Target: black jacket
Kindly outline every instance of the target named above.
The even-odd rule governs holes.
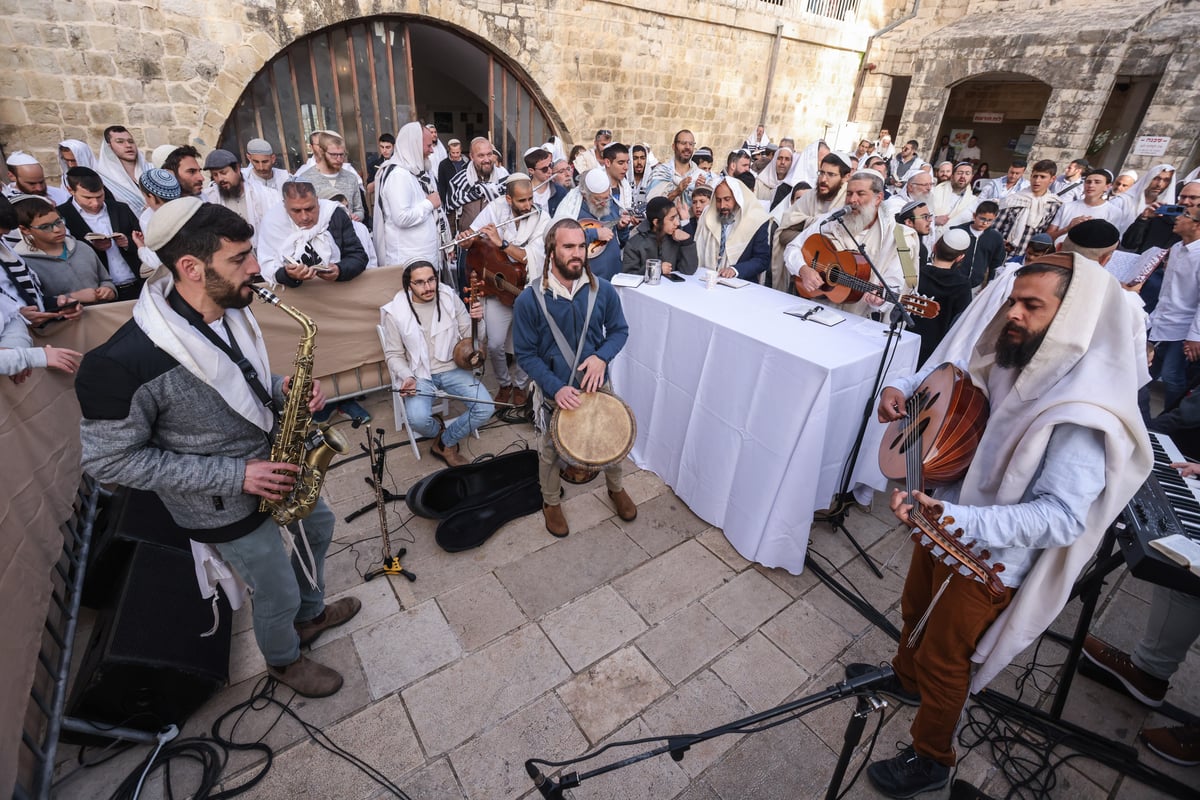
[[[971,288],[979,287],[986,278],[989,282],[995,275],[996,271],[1004,262],[1006,254],[1003,237],[993,228],[989,227],[976,236],[969,230],[972,223],[968,222],[954,227],[966,231],[971,238],[971,244],[956,269],[968,278]]]
[[[138,218],[127,204],[106,197],[105,207],[114,233],[124,233],[128,241],[126,247],[119,250],[137,279],[140,266],[137,246],[133,240],[132,231],[141,231]],[[72,201],[67,201],[56,208],[65,222],[69,233],[76,239],[91,246],[111,275],[112,271],[108,256],[109,250],[100,250],[85,238],[87,233],[93,232],[82,217]]]
[[[368,259],[366,252],[356,233],[350,218],[344,209],[338,207],[332,215],[327,229],[340,251],[339,272],[337,281],[348,281],[365,271]],[[278,283],[294,288],[302,285],[303,281],[296,280],[287,275],[286,268],[281,266],[276,271],[275,278]]]
[[[660,244],[655,234],[651,232],[648,221],[644,221],[638,225],[635,233],[628,240],[622,251],[622,272],[644,274],[645,260],[653,258],[671,264],[673,271],[683,274],[695,274],[698,265],[695,240],[690,238],[684,242],[679,242],[672,238],[665,238]]]

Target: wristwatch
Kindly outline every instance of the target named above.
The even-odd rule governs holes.
[[[503,251],[508,249],[510,245],[509,241],[503,238],[500,249]]]

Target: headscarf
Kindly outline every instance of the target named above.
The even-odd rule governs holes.
[[[756,173],[756,191],[759,185],[770,191],[763,199],[769,200],[773,198],[775,189],[782,183],[787,183],[786,179],[791,175],[795,167],[795,152],[789,147],[778,147],[771,159],[761,172]],[[792,154],[793,158],[788,170],[783,179],[777,177],[777,161],[780,153],[785,151]]]
[[[68,190],[66,175],[68,167],[59,150],[64,148],[70,150],[74,155],[77,166],[96,170],[96,158],[90,146],[84,142],[74,139],[68,139],[59,142],[56,152],[62,176],[61,186],[64,190]]]
[[[424,153],[424,129],[420,122],[410,122],[402,127],[397,133],[393,156],[389,159],[389,163],[395,163],[413,175],[418,176],[423,172],[430,172],[430,164]]]

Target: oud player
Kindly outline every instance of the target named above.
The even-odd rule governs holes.
[[[800,234],[788,244],[784,254],[784,263],[790,274],[799,281],[808,293],[818,293],[823,283],[820,274],[807,264],[803,252],[804,243],[813,235],[823,234],[839,250],[858,252],[860,244],[888,288],[899,295],[905,287],[905,270],[902,264],[894,217],[880,212],[884,197],[883,178],[872,170],[861,170],[852,174],[846,185],[846,207],[817,216]],[[878,296],[866,292],[860,300],[837,306],[843,310],[863,316],[879,313],[885,318],[890,313],[891,305]],[[900,231],[914,264],[913,273],[915,282],[918,247],[916,233],[906,226]],[[880,286],[879,278],[872,272],[866,280]]]
[[[168,270],[147,282],[134,307],[132,319],[83,359],[75,386],[81,409],[82,467],[99,480],[156,492],[185,537],[212,547],[253,590],[253,627],[270,675],[306,697],[324,697],[342,686],[342,675],[299,652],[327,629],[347,622],[362,606],[354,596],[325,604],[323,568],[334,525],[333,511],[320,499],[308,517],[287,528],[296,541],[291,558],[274,519],[259,507],[260,499],[279,500],[291,489],[298,465],[268,461],[277,424],[276,409],[282,408],[291,380],[271,373],[261,332],[248,308],[252,298],[251,282],[260,272],[251,245],[252,227],[232,210],[194,198],[175,199],[158,208],[144,238]],[[325,405],[319,382],[313,382],[309,410],[318,411]]]
[[[488,421],[493,413],[492,397],[477,376],[455,364],[453,354],[457,342],[472,336],[472,322],[483,320],[483,308],[475,301],[469,311],[452,288],[439,282],[434,266],[429,261],[416,261],[406,267],[403,274],[403,287],[390,302],[381,308],[381,325],[383,329],[383,350],[394,388],[402,395],[410,428],[419,436],[434,438],[429,451],[452,467],[470,463],[459,451],[459,442]],[[464,413],[447,422],[431,414],[435,390],[460,397],[471,398]],[[481,329],[477,336],[486,338]]]
[[[540,278],[545,258],[544,237],[550,221],[549,215],[534,202],[533,183],[525,173],[514,173],[504,180],[504,194],[488,203],[473,221],[473,226],[458,237],[461,246],[468,250],[467,268],[487,284],[497,272],[517,290],[504,299],[494,294],[484,294],[483,318],[490,335],[488,342],[488,356],[498,384],[497,401],[522,406],[527,402],[528,376],[514,358],[510,369],[508,355],[513,352],[512,337],[512,306],[517,294],[527,285]],[[518,287],[513,280],[523,269],[526,278]],[[480,244],[485,239],[491,247]]]
[[[1132,309],[1121,286],[1098,264],[1076,253],[1044,257],[993,283],[978,297],[919,373],[893,382],[882,391],[878,413],[881,422],[899,420],[905,413],[905,400],[938,364],[952,362],[988,397],[991,415],[963,479],[934,493],[893,491],[891,508],[907,524],[914,501],[930,519],[954,518],[947,528],[964,530],[963,540],[1005,566],[999,574],[1005,588],[999,597],[938,559],[924,546],[915,544],[902,595],[903,634],[892,664],[897,675],[883,691],[908,704],[920,704],[911,727],[911,742],[898,756],[872,764],[867,771],[874,786],[889,797],[907,797],[944,786],[957,759],[952,739],[969,692],[981,690],[1052,622],[1068,598],[1073,582],[1093,553],[1104,532],[1150,472],[1152,457],[1137,405],[1137,388],[1146,381],[1145,334],[1140,312]],[[849,665],[848,674],[870,668],[864,665]]]

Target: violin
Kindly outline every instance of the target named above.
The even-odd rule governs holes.
[[[462,369],[470,371],[481,368],[484,363],[484,355],[479,346],[478,327],[479,320],[472,318],[471,323],[471,337],[462,339],[456,343],[453,352],[452,358],[455,365]],[[483,286],[482,281],[472,277],[471,283],[466,293],[466,303],[469,310],[480,299]]]

